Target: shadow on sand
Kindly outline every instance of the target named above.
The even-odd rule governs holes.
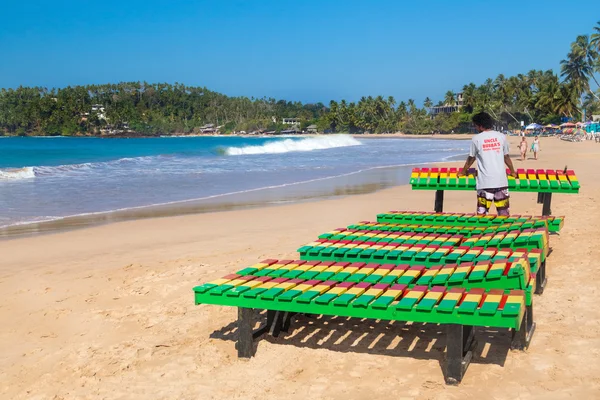
[[[421,359],[433,359],[438,361],[443,371],[446,342],[446,327],[442,325],[419,323],[411,323],[331,316],[310,316],[303,314],[296,314],[288,333],[282,332],[277,338],[266,334],[260,337],[267,341],[279,345],[288,345],[305,348],[318,349],[340,352],[352,352],[388,356],[397,356]],[[475,327],[476,345],[472,362],[479,364],[495,364],[504,367],[511,340],[511,335],[508,329],[500,329]],[[237,342],[237,323],[233,322],[211,333],[210,338]],[[255,311],[255,328],[266,319],[266,313]]]

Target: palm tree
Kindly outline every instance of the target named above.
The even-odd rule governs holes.
[[[453,106],[456,104],[455,100],[456,96],[454,92],[450,90],[448,91],[447,91],[445,95],[444,102],[446,106]]]
[[[476,86],[474,83],[469,83],[468,85],[464,85],[463,88],[463,103],[467,112],[472,112],[473,109],[476,103],[476,98],[475,94]]]
[[[595,47],[598,52],[600,52],[600,22],[599,20],[594,28],[593,27],[594,32],[591,36],[590,41],[591,44]]]
[[[568,82],[570,82],[578,97],[580,98],[584,92],[589,92],[599,99],[590,89],[589,82],[591,76],[595,81],[594,73],[591,62],[597,57],[597,53],[590,44],[589,39],[587,35],[580,35],[571,45],[571,50],[568,54],[566,59],[561,61],[561,76]]]
[[[327,115],[330,127],[334,133],[336,130],[336,128],[339,123],[338,107],[338,103],[336,101],[332,100],[330,102],[329,108],[329,112]]]
[[[426,109],[430,109],[431,108],[433,104],[430,98],[428,97],[426,97],[424,101],[424,104],[423,104]]]
[[[578,96],[577,91],[574,87],[572,83],[561,83],[559,87],[559,95],[555,98],[556,101],[554,105],[554,112],[567,116],[573,117],[573,115],[576,111],[580,111],[576,106]]]

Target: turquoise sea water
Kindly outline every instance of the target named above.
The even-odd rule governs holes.
[[[340,177],[365,184],[382,179],[379,172],[388,168],[444,160],[467,152],[468,143],[464,141],[407,139],[355,139],[343,134],[311,137],[206,137],[118,139],[84,138],[0,138],[0,227],[61,219],[65,217],[101,213],[150,206],[210,200],[214,203],[251,195],[254,203],[268,200],[259,193],[270,193],[268,201],[276,201],[278,197],[272,195],[293,187],[297,198],[310,198],[316,181],[322,189],[340,183]],[[388,170],[385,180],[388,184],[401,183],[395,178],[390,181]]]

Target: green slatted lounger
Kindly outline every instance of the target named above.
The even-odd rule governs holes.
[[[478,288],[473,289],[418,286],[408,287],[402,284],[326,281],[279,278],[270,279],[266,276],[246,276],[232,274],[223,278],[194,288],[196,304],[209,304],[238,307],[238,357],[251,357],[254,352],[253,340],[268,330],[274,336],[287,327],[282,321],[289,321],[289,314],[301,313],[386,320],[447,324],[447,344],[446,383],[456,384],[461,381],[472,356],[474,326],[508,328],[513,330],[512,349],[524,349],[529,345],[535,326],[526,305],[526,295],[521,289],[507,292],[497,289],[486,290]],[[267,309],[267,325],[253,333],[253,309]],[[279,263],[275,260],[265,260],[257,270],[264,269],[273,265],[289,265],[295,262]]]
[[[484,260],[527,256],[535,274],[539,268],[545,267],[545,249],[509,248],[490,248],[462,246],[455,247],[418,244],[380,243],[369,241],[328,241],[324,238],[318,241],[310,243],[298,249],[301,260],[364,262],[407,264],[422,264],[428,266],[444,263],[457,263],[483,261]]]
[[[389,243],[410,244],[429,244],[439,246],[456,246],[460,245],[468,247],[499,248],[515,248],[538,249],[544,250],[544,259],[549,249],[548,233],[546,228],[539,228],[537,229],[525,229],[522,231],[500,232],[495,234],[491,232],[490,233],[471,236],[465,239],[462,235],[455,235],[432,233],[401,233],[385,231],[353,230],[339,230],[335,235],[326,234],[320,235],[317,241],[323,243],[329,243],[343,241],[353,241],[358,240],[375,242],[380,245],[384,246]]]
[[[558,170],[551,170],[517,169],[517,179],[510,176],[508,178],[508,186],[510,190],[517,192],[562,193],[578,193],[580,188],[580,184],[573,170],[565,172]],[[414,168],[411,174],[410,182],[413,190],[474,190],[476,185],[475,170],[470,169],[467,177],[452,177],[448,180],[453,183],[443,182],[440,179],[439,169],[433,168]],[[456,184],[453,184],[456,179]]]
[[[400,265],[358,262],[354,263],[342,262],[290,260],[266,260],[253,266],[240,270],[236,274],[240,276],[246,276],[251,275],[260,278],[285,278],[294,279],[298,278],[340,282],[368,283],[405,284],[411,287],[415,285],[434,286],[443,286],[471,288],[499,289],[510,290],[520,289],[526,292],[526,304],[531,306],[531,295],[536,288],[535,281],[535,274],[531,274],[531,268],[527,257],[523,257],[509,261],[505,259],[488,260],[471,263],[437,265],[427,268],[422,265],[412,265],[404,264]]]
[[[347,262],[355,263],[360,261],[365,263],[420,265],[427,267],[446,264],[454,264],[461,265],[465,263],[476,263],[484,261],[505,260],[509,262],[525,257],[529,260],[531,272],[537,278],[536,294],[542,294],[547,283],[546,270],[546,261],[543,249],[529,249],[519,248],[515,249],[470,247],[462,246],[458,247],[442,246],[413,245],[392,243],[387,243],[384,247],[374,242],[357,242],[343,241],[330,243],[326,242],[314,242],[302,247],[298,251],[302,260],[309,261]],[[303,279],[309,279],[315,276],[307,273],[299,277]],[[335,251],[329,251],[330,246],[335,246]]]
[[[450,213],[420,212],[406,211],[392,211],[385,213],[377,214],[377,222],[362,221],[360,224],[351,225],[352,229],[371,229],[362,227],[369,226],[376,230],[380,229],[377,225],[387,224],[386,227],[390,228],[395,225],[397,228],[402,229],[406,226],[417,224],[426,225],[437,225],[445,227],[454,226],[490,227],[494,226],[510,224],[510,225],[519,224],[525,229],[530,228],[539,228],[546,225],[549,231],[553,233],[559,232],[564,223],[564,216],[520,216],[518,215],[506,217],[502,216],[484,215],[479,216],[474,214]],[[422,222],[427,218],[427,223]]]

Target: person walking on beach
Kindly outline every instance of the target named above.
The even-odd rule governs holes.
[[[473,116],[472,121],[479,133],[472,138],[469,155],[459,176],[465,176],[468,172],[469,167],[476,161],[478,170],[477,179],[477,214],[487,214],[493,202],[499,215],[509,216],[509,200],[508,181],[504,164],[509,168],[511,176],[516,177],[515,170],[509,155],[509,146],[505,136],[501,133],[493,130],[493,119],[489,114],[482,112]]]
[[[539,144],[539,138],[540,137],[536,136],[532,144],[531,151],[532,151],[534,155],[534,159],[537,160],[538,158],[537,153],[538,153],[540,149]]]
[[[525,137],[522,137],[522,139],[519,145],[519,147],[521,155],[521,161],[525,161],[528,143]]]

